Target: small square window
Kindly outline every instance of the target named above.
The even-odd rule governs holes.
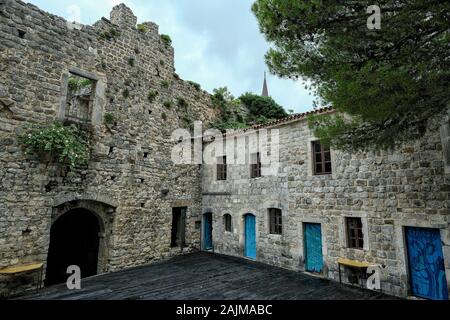
[[[19,28],[18,33],[19,38],[24,39],[26,34],[26,32],[22,30],[21,31]]]
[[[76,75],[71,73],[67,83],[67,94],[65,116],[65,120],[72,122],[84,124],[88,123],[91,121],[93,105],[95,95],[96,81],[91,79]]]

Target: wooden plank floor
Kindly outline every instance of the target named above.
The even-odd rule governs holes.
[[[153,300],[157,299],[176,300],[270,300],[337,299],[342,300],[355,299],[395,299],[394,297],[383,295],[376,292],[345,286],[341,287],[338,283],[314,277],[308,275],[242,259],[210,254],[201,252],[178,257],[167,261],[155,264],[98,276],[82,280],[82,290],[69,291],[64,284],[44,289],[38,294],[21,297],[20,299],[40,300],[44,299],[69,300]]]

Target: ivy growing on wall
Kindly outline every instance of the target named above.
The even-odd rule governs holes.
[[[19,134],[18,139],[19,144],[24,148],[27,154],[38,156],[40,160],[49,164],[55,163],[67,166],[71,169],[87,165],[89,158],[89,145],[88,140],[83,132],[74,124],[66,126],[59,122],[55,122],[48,125],[33,125],[24,127],[23,133]]]

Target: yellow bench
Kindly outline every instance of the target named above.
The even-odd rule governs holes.
[[[0,269],[0,274],[3,275],[12,275],[24,273],[29,272],[38,271],[38,277],[37,281],[36,290],[38,290],[42,288],[43,273],[43,269],[44,263],[29,263],[31,264],[26,264],[10,266]]]
[[[340,284],[342,283],[341,274],[341,266],[344,266],[359,269],[362,277],[362,270],[369,267],[375,265],[372,263],[364,262],[353,260],[348,259],[344,258],[339,258],[337,261],[339,268],[339,280]]]

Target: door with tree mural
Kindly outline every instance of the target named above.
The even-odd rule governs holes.
[[[436,229],[409,227],[406,230],[406,238],[410,277],[412,294],[419,297],[436,300],[448,300],[448,292],[445,272],[445,268],[440,231]]]

